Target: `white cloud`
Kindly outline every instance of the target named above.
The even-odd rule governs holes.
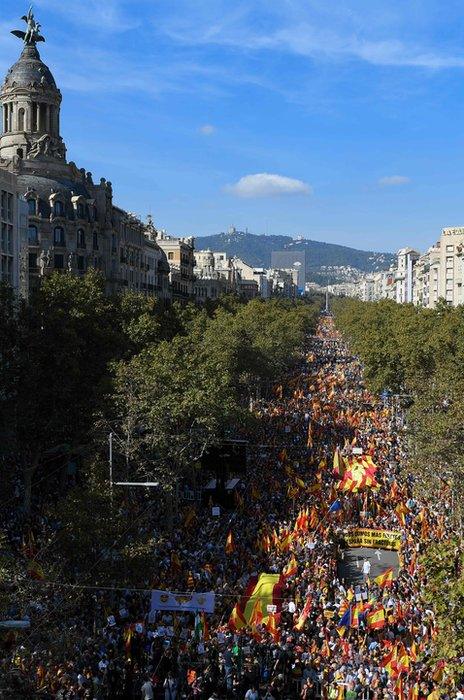
[[[94,32],[122,33],[140,26],[142,22],[137,13],[133,13],[130,8],[125,7],[126,3],[122,0],[82,0],[78,3],[59,0],[35,0],[40,8],[62,15],[75,24],[91,26]]]
[[[185,6],[181,14],[177,9],[175,15],[165,14],[160,24],[161,30],[176,42],[193,45],[220,45],[236,51],[270,51],[287,53],[321,61],[343,61],[356,60],[378,66],[411,67],[433,70],[464,68],[464,54],[460,49],[431,40],[432,32],[408,32],[415,23],[415,13],[406,6],[397,12],[384,8],[379,12],[378,3],[373,3],[372,11],[364,2],[362,11],[357,12],[352,8],[346,10],[346,0],[336,0],[331,3],[302,0],[289,0],[282,2],[251,0],[234,3],[232,11],[227,8],[229,4],[217,0],[213,3],[205,3],[205,12],[189,12],[189,3],[185,0]],[[424,12],[420,15],[423,25],[433,29],[435,17]]]
[[[391,176],[386,176],[379,179],[378,184],[383,187],[402,186],[410,183],[410,178],[406,176],[396,175]]]
[[[309,195],[313,192],[310,185],[301,180],[287,177],[275,174],[262,173],[243,176],[236,183],[226,186],[225,191],[242,198],[274,197],[284,195]]]
[[[200,127],[199,131],[202,135],[207,136],[209,136],[215,133],[216,129],[213,125],[209,124],[205,124]]]

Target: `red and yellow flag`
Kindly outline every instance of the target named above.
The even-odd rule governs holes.
[[[405,517],[408,512],[409,514],[409,510],[407,507],[404,503],[399,503],[395,508],[395,513],[400,523],[403,527],[406,525],[406,521]]]
[[[304,607],[294,627],[295,630],[300,631],[303,629],[304,625],[312,607],[312,597],[308,596]]]
[[[391,588],[393,583],[393,568],[388,568],[387,570],[375,578],[374,577],[374,582],[381,588]]]
[[[283,578],[278,574],[266,574],[264,573],[259,576],[251,577],[244,594],[239,601],[233,608],[229,621],[229,626],[233,631],[237,631],[251,624],[252,616],[256,616],[256,611],[259,609],[262,615],[262,623],[267,624],[269,616],[267,609],[267,605],[276,605],[278,610],[281,608],[281,597],[283,582]]]
[[[298,570],[298,564],[294,555],[292,555],[291,559],[285,567],[282,573],[285,578],[289,578],[297,574]]]
[[[382,629],[386,624],[384,607],[381,605],[367,613],[366,618],[368,629],[375,630]]]
[[[268,632],[273,638],[276,644],[280,639],[280,632],[277,628],[277,618],[280,618],[280,616],[273,613],[270,613],[267,621],[266,628]]]
[[[235,547],[233,535],[231,530],[230,530],[227,536],[225,547],[225,553],[229,555],[233,553],[235,549]]]

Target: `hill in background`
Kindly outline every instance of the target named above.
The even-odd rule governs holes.
[[[276,251],[306,251],[307,267],[307,280],[324,284],[330,282],[344,281],[351,276],[356,276],[356,271],[366,273],[389,269],[397,257],[390,253],[384,253],[364,251],[345,246],[306,239],[294,239],[289,236],[279,235],[257,235],[233,229],[228,232],[210,236],[198,237],[196,243],[196,249],[210,249],[214,251],[224,251],[230,256],[238,256],[250,264],[257,267],[271,267],[271,252]],[[340,268],[350,268],[344,271]],[[352,269],[354,274],[349,274]]]

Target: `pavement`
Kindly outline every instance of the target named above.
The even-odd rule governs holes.
[[[363,572],[363,563],[366,559],[370,562],[371,566],[369,577],[371,580],[385,572],[388,568],[393,567],[394,571],[394,577],[397,577],[399,570],[399,559],[398,552],[393,550],[378,549],[361,547],[349,548],[340,551],[339,557],[337,563],[338,577],[345,580],[348,584],[357,584],[362,583],[364,579]]]

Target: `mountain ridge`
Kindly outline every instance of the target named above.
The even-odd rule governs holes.
[[[308,239],[299,238],[295,239],[290,236],[282,235],[255,234],[234,230],[214,235],[198,237],[196,243],[196,247],[203,250],[207,249],[226,252],[230,256],[238,256],[251,265],[258,267],[271,267],[271,253],[279,251],[289,251],[307,252],[307,281],[319,281],[320,276],[329,277],[332,283],[338,276],[334,268],[353,268],[361,272],[366,273],[389,269],[396,257],[394,254],[385,252],[365,251],[347,246]]]

